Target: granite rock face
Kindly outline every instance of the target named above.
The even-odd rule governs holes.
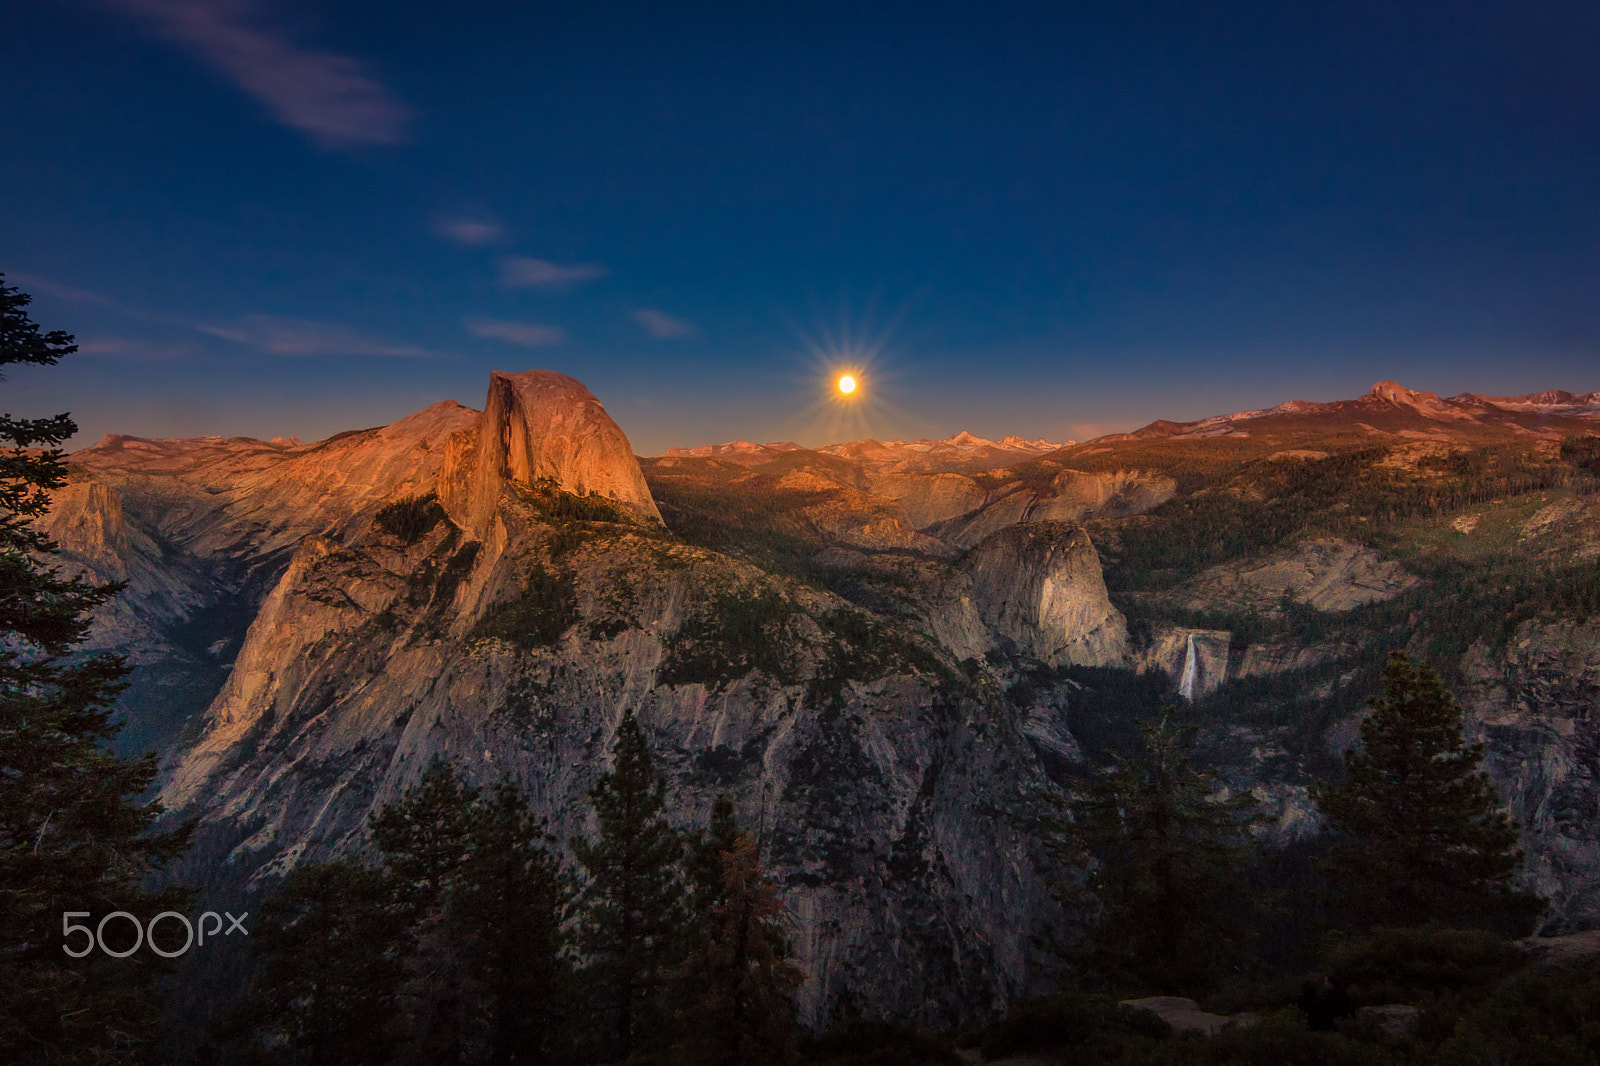
[[[969,476],[956,473],[934,473],[930,474],[895,474],[874,478],[871,489],[877,494],[900,503],[904,509],[908,522],[914,529],[923,530],[939,522],[961,517],[979,509],[988,502],[988,493]]]
[[[1311,538],[1266,558],[1243,560],[1207,570],[1167,596],[1192,610],[1245,609],[1269,612],[1278,611],[1286,600],[1323,612],[1346,611],[1392,598],[1417,585],[1417,580],[1392,559],[1387,559],[1370,548],[1345,540],[1330,538]]]
[[[1109,600],[1096,551],[1082,527],[1055,522],[1033,522],[1012,526],[983,540],[967,556],[962,566],[972,579],[977,609],[995,633],[1031,657],[1050,665],[1118,665],[1127,653],[1126,621]]]
[[[1549,935],[1600,926],[1600,621],[1523,624],[1502,655],[1490,655],[1481,644],[1470,652],[1465,666],[1471,687],[1460,695],[1467,712],[1469,733],[1489,746],[1486,767],[1500,795],[1523,828],[1530,883],[1553,904],[1541,930]]]
[[[471,424],[478,413],[446,400],[388,426],[344,433],[317,443],[212,437],[189,440],[150,440],[113,434],[70,457],[71,477],[42,524],[60,542],[67,566],[101,581],[128,581],[129,588],[97,612],[88,647],[123,652],[139,667],[121,702],[128,724],[117,743],[125,752],[170,751],[219,691],[251,620],[306,536],[344,541],[369,528],[378,509],[396,499],[432,492],[447,438]]]
[[[516,374],[492,373],[484,409],[473,425],[449,440],[439,477],[439,497],[448,514],[463,528],[482,538],[495,518],[502,493],[512,484],[533,485],[546,482],[576,496],[598,495],[629,508],[644,519],[660,523],[660,515],[624,433],[606,413],[598,400],[579,381],[552,371],[536,370]]]
[[[971,548],[990,535],[1016,524],[1039,522],[1083,522],[1096,518],[1122,518],[1144,513],[1171,498],[1177,487],[1172,478],[1129,471],[1092,473],[1069,469],[1058,472],[1047,485],[1040,486],[1017,480],[991,479],[982,506],[933,522],[924,531],[960,547]]]

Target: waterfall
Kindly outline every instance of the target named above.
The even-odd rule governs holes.
[[[1187,635],[1185,660],[1179,685],[1179,694],[1182,699],[1192,702],[1197,670],[1197,659],[1193,632]]]

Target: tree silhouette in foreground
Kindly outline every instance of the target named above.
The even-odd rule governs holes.
[[[694,932],[709,929],[711,915],[725,897],[726,887],[723,855],[732,850],[742,831],[737,820],[733,803],[726,795],[718,795],[714,801],[705,833],[690,843],[684,860],[689,892],[690,927]]]
[[[630,708],[621,719],[613,749],[613,769],[602,776],[589,794],[599,823],[599,838],[593,843],[574,837],[570,847],[589,880],[582,892],[576,946],[588,960],[586,970],[598,1015],[607,1018],[607,1054],[621,1062],[642,1045],[648,1014],[681,941],[683,894],[676,869],[683,850],[677,834],[663,821],[664,783],[656,775],[643,734]]]
[[[1243,919],[1246,872],[1251,858],[1251,827],[1259,821],[1254,798],[1246,792],[1226,799],[1218,797],[1214,772],[1195,770],[1187,754],[1195,729],[1175,723],[1170,707],[1157,722],[1141,726],[1144,756],[1125,759],[1054,801],[1057,813],[1045,819],[1049,851],[1076,875],[1058,887],[1057,894],[1069,908],[1089,913],[1089,927],[1074,959],[1113,989],[1191,994],[1212,986],[1221,975],[1240,966],[1249,939]]]
[[[773,883],[763,875],[754,838],[734,825],[734,837],[720,854],[720,890],[715,898],[699,896],[707,905],[704,931],[679,974],[681,992],[689,1001],[678,1020],[683,1035],[674,1048],[674,1060],[688,1066],[784,1066],[796,1062],[796,1013],[793,995],[806,978],[789,960],[779,924],[782,908]],[[717,839],[719,826],[714,815],[711,837]],[[731,823],[731,806],[726,821]]]
[[[385,873],[392,879],[395,905],[402,919],[407,976],[401,1003],[408,1043],[405,1058],[432,1063],[462,1062],[468,1029],[462,931],[454,926],[450,905],[458,880],[473,857],[474,808],[481,793],[459,781],[450,762],[433,762],[416,785],[369,820],[373,841],[383,856]]]
[[[573,890],[541,822],[533,817],[522,791],[506,779],[486,794],[461,783],[449,763],[432,765],[419,782],[369,820],[383,869],[372,869],[352,860],[297,866],[264,909],[255,947],[261,960],[250,995],[232,1022],[231,1035],[254,1034],[258,1050],[302,1062],[482,1063],[503,1066],[556,1062],[571,1032],[565,1012],[571,968],[561,931]]]
[[[1361,722],[1361,746],[1345,753],[1346,780],[1339,784],[1319,783],[1313,794],[1335,840],[1323,869],[1333,910],[1361,927],[1406,927],[1430,924],[1525,933],[1544,903],[1514,886],[1514,879],[1522,861],[1517,828],[1503,811],[1489,778],[1479,770],[1485,747],[1464,742],[1461,713],[1436,672],[1398,652],[1392,653],[1383,675],[1384,693],[1368,701],[1372,712]]]
[[[229,1027],[235,1032],[254,1032],[281,1062],[285,1051],[308,1066],[377,1066],[393,1061],[395,1000],[404,971],[394,947],[403,930],[403,917],[392,904],[392,883],[373,870],[350,860],[327,863],[306,863],[292,871],[274,896],[263,904],[250,949],[261,960],[249,992]]]
[[[9,1061],[128,1062],[158,1033],[153,984],[159,957],[144,949],[125,959],[109,959],[96,948],[79,960],[64,953],[63,914],[88,911],[91,929],[105,915],[122,909],[142,920],[178,903],[180,892],[145,892],[141,880],[183,851],[189,832],[147,833],[163,808],[138,801],[156,775],[156,758],[120,759],[107,746],[121,727],[111,716],[127,670],[119,656],[79,654],[93,610],[122,588],[67,577],[40,562],[58,547],[33,525],[49,508],[51,491],[65,485],[67,472],[61,446],[77,429],[68,415],[16,420],[0,416],[0,1057]],[[0,279],[0,364],[52,365],[76,350],[72,336],[60,331],[41,333],[25,312],[31,299]],[[125,919],[106,930],[127,932]]]
[[[465,937],[464,963],[476,1008],[469,1012],[482,1034],[473,1033],[473,1043],[482,1045],[491,1066],[553,1063],[570,1028],[567,1013],[571,964],[565,952],[562,928],[574,891],[541,821],[535,819],[522,792],[505,780],[477,804],[472,815],[472,854],[461,869],[451,906],[452,925]]]

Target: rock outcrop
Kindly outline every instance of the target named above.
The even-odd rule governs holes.
[[[964,560],[963,567],[972,580],[975,601],[981,615],[996,635],[1031,657],[1050,664],[1105,665],[1121,662],[1127,651],[1126,621],[1109,600],[1095,549],[1082,527],[1059,523],[1040,522],[1014,526],[983,540]]]
[[[1202,1011],[1196,1001],[1185,997],[1167,996],[1157,996],[1120,1001],[1123,1006],[1152,1013],[1168,1025],[1175,1035],[1194,1034],[1213,1036],[1232,1024],[1240,1024],[1234,1016],[1220,1015]],[[1246,1026],[1258,1020],[1254,1015],[1241,1015]]]
[[[1170,477],[1124,470],[1095,473],[1069,469],[1060,471],[1047,486],[1039,487],[1015,480],[995,479],[986,491],[986,502],[979,508],[946,519],[933,521],[924,531],[959,547],[970,547],[998,531],[1014,525],[1031,522],[1082,522],[1098,518],[1124,518],[1144,513],[1171,498],[1177,486]]]
[[[934,473],[930,474],[895,474],[874,478],[870,485],[874,493],[900,503],[911,526],[920,531],[940,522],[970,514],[985,505],[990,497],[970,476],[954,473]]]
[[[582,383],[552,371],[536,370],[516,374],[492,373],[484,409],[473,426],[449,440],[439,479],[439,497],[444,508],[461,527],[481,539],[489,537],[492,522],[500,508],[502,494],[516,484],[528,486],[544,483],[576,496],[598,495],[628,508],[642,519],[660,524],[661,517],[624,433]]]
[[[1387,559],[1371,548],[1344,539],[1311,538],[1264,558],[1238,560],[1211,568],[1161,597],[1190,610],[1252,610],[1273,615],[1287,602],[1325,612],[1339,612],[1394,598],[1418,583],[1396,560]]]
[[[1525,623],[1501,654],[1481,645],[1474,648],[1464,664],[1470,688],[1461,694],[1469,719],[1470,732],[1489,746],[1486,768],[1499,793],[1523,828],[1529,878],[1533,887],[1552,901],[1542,931],[1550,935],[1600,925],[1600,701],[1600,622],[1591,622]]]

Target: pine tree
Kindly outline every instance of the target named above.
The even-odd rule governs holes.
[[[548,846],[555,842],[533,816],[523,793],[507,780],[495,788],[474,810],[472,855],[461,870],[452,905],[455,927],[464,932],[469,983],[483,1023],[486,1060],[495,1066],[554,1062],[567,1021],[566,1012],[571,965],[564,949],[562,929],[573,894],[571,881]]]
[[[1187,753],[1196,730],[1175,723],[1169,707],[1158,721],[1141,727],[1144,757],[1126,759],[1055,801],[1056,813],[1045,820],[1048,848],[1075,876],[1057,887],[1057,895],[1070,907],[1090,914],[1090,925],[1075,959],[1110,985],[1127,990],[1193,994],[1213,985],[1220,975],[1241,965],[1250,939],[1240,913],[1248,906],[1242,889],[1252,855],[1251,829],[1259,820],[1254,799],[1247,793],[1219,799],[1215,772],[1195,770]]]
[[[478,789],[461,784],[449,762],[435,762],[400,800],[385,807],[370,819],[370,830],[393,886],[397,908],[405,924],[407,979],[402,999],[409,1042],[403,1060],[431,1063],[461,1062],[467,1033],[463,933],[452,921],[451,894],[474,855],[474,805],[479,801]]]
[[[732,850],[741,832],[732,801],[725,795],[718,795],[714,801],[706,833],[689,844],[685,865],[689,890],[689,908],[693,926],[707,926],[715,908],[724,900],[725,884],[723,856]]]
[[[1517,889],[1513,881],[1522,861],[1517,828],[1503,811],[1491,782],[1479,769],[1485,747],[1464,742],[1461,712],[1435,671],[1395,651],[1383,672],[1384,693],[1368,701],[1372,712],[1361,722],[1361,746],[1345,754],[1346,780],[1340,784],[1319,783],[1313,795],[1334,839],[1324,870],[1334,910],[1360,926],[1411,927],[1433,923],[1453,927],[1525,932],[1543,902]]]
[[[472,856],[473,830],[473,807],[478,800],[480,791],[459,781],[451,763],[437,760],[426,770],[421,779],[396,802],[386,806],[369,819],[370,833],[383,858],[386,869],[396,878],[400,903],[418,913],[439,909],[459,873]]]
[[[106,747],[121,727],[111,716],[127,670],[119,656],[79,654],[93,610],[121,588],[66,578],[40,562],[58,547],[32,524],[49,508],[50,493],[67,480],[62,444],[77,430],[69,415],[16,420],[0,416],[0,616],[0,1057],[15,1061],[124,1062],[156,1033],[153,982],[157,957],[144,950],[124,960],[110,960],[96,949],[77,961],[64,953],[63,914],[88,910],[91,928],[106,914],[123,909],[144,920],[177,903],[181,892],[153,894],[140,889],[142,879],[184,850],[189,832],[148,833],[162,808],[138,799],[156,775],[156,758],[120,759]],[[42,333],[25,312],[31,299],[0,279],[0,364],[52,365],[77,350],[71,336],[61,331]]]
[[[631,709],[621,718],[613,751],[613,770],[603,775],[589,794],[599,823],[599,839],[593,843],[574,837],[570,845],[589,882],[582,891],[577,946],[587,960],[586,975],[592,980],[597,1009],[609,1016],[609,1056],[621,1062],[642,1045],[652,1003],[680,940],[684,895],[675,869],[683,848],[677,835],[662,818],[666,786],[655,774],[647,743]]]
[[[281,1061],[285,1050],[307,1066],[377,1066],[391,1062],[394,1051],[395,1002],[403,969],[394,948],[404,921],[391,903],[392,883],[373,870],[348,860],[330,863],[309,863],[296,867],[264,907],[252,935],[251,950],[260,960],[250,991],[228,1028],[253,1033],[259,1046]]]
[[[709,904],[704,934],[684,965],[678,979],[689,1001],[677,1023],[682,1034],[674,1049],[674,1060],[687,1066],[786,1066],[797,1061],[795,991],[805,982],[804,974],[787,959],[786,943],[779,922],[782,910],[774,885],[763,875],[754,839],[734,824],[730,804],[720,827],[714,814],[711,838],[731,826],[734,836],[719,854],[721,874],[716,895],[700,894],[696,898]]]

